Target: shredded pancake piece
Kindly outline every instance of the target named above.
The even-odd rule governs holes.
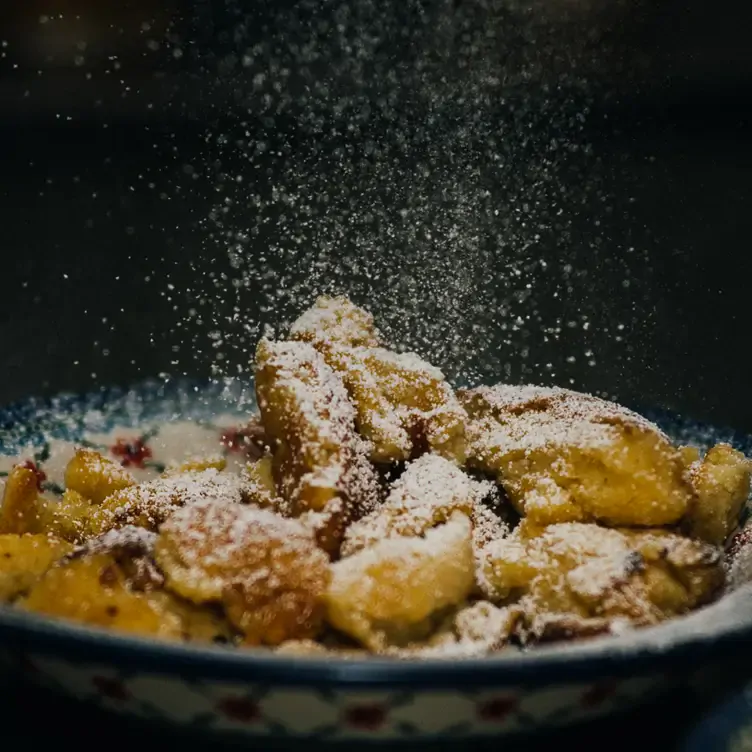
[[[309,342],[323,347],[378,347],[381,343],[381,338],[375,326],[373,316],[368,312],[356,306],[346,297],[338,297],[320,296],[311,308],[302,314],[292,325],[290,333],[292,339]]]
[[[45,534],[74,543],[82,541],[89,534],[90,520],[96,505],[76,491],[71,489],[66,490],[62,497],[57,498],[43,495],[39,489],[39,479],[35,470],[23,463],[13,467],[6,482],[0,514],[0,533],[29,534]]]
[[[42,532],[40,520],[40,511],[42,502],[39,489],[39,478],[37,472],[31,467],[23,463],[13,466],[7,478],[4,489],[2,503],[0,507],[0,534],[20,534]]]
[[[399,647],[427,637],[433,629],[432,617],[444,609],[462,604],[473,589],[475,578],[471,523],[463,513],[455,513],[446,524],[428,530],[423,538],[398,537],[386,540],[332,564],[332,580],[326,595],[327,617],[330,624],[372,650],[381,651],[391,646]]]
[[[125,468],[96,451],[85,448],[76,449],[75,454],[66,467],[65,478],[65,489],[75,491],[92,502],[98,504],[113,493],[136,485],[136,481],[130,472]]]
[[[380,500],[381,492],[378,476],[368,460],[368,446],[355,432],[355,411],[340,378],[327,364],[313,346],[303,342],[275,342],[263,339],[258,346],[256,360],[256,390],[264,426],[275,443],[273,466],[277,488],[288,505],[289,516],[314,515],[320,544],[332,554],[338,551],[344,529],[349,522],[372,510]]]
[[[445,522],[457,511],[471,517],[478,493],[475,482],[453,463],[437,455],[428,454],[408,464],[404,472],[393,485],[385,502],[371,513],[348,527],[342,549],[342,556],[351,555],[389,538],[400,536],[414,537],[423,535],[428,529]]]
[[[618,405],[592,396],[558,388],[498,385],[461,392],[459,397],[471,416],[468,431],[469,463],[478,469],[494,474],[519,512],[538,524],[574,521],[596,521],[611,525],[657,526],[676,523],[686,512],[694,495],[687,479],[682,455],[656,426],[640,416]]]
[[[480,657],[503,649],[515,635],[516,629],[523,613],[518,606],[501,607],[481,600],[462,607],[447,617],[427,639],[402,647],[389,647],[383,650],[383,654],[404,659],[424,659],[429,658],[444,659]]]
[[[275,645],[287,640],[313,637],[320,627],[323,615],[323,594],[329,582],[329,559],[317,546],[311,533],[299,521],[283,518],[267,510],[208,499],[179,510],[161,527],[155,553],[156,559],[165,575],[169,589],[196,603],[218,602],[222,604],[231,623],[243,634],[246,643]]]
[[[139,528],[127,527],[112,531],[79,547],[62,557],[41,576],[29,589],[28,595],[18,602],[22,608],[42,614],[70,619],[88,624],[172,640],[229,642],[234,635],[223,616],[209,609],[203,609],[162,590],[163,578],[152,559],[155,538],[154,534]]]
[[[17,535],[13,534],[0,534],[0,603],[11,601],[28,590],[38,578],[42,576],[52,564],[60,559],[71,550],[71,545],[44,534]]]
[[[749,496],[751,463],[744,455],[727,444],[718,444],[708,451],[705,458],[692,464],[689,473],[690,482],[695,492],[695,498],[690,506],[685,523],[688,534],[692,536],[716,545],[721,545],[737,527],[742,509]]]
[[[519,597],[518,604],[524,611],[524,631],[527,639],[544,639],[554,631],[573,627],[577,620],[585,620],[584,624],[594,628],[593,620],[606,621],[617,628],[625,623],[637,626],[654,624],[708,602],[723,584],[722,554],[716,547],[660,530],[638,531],[608,529],[592,524],[562,523],[539,528],[529,525],[522,525],[509,537],[489,545],[486,550],[486,579],[496,587],[498,598]]]
[[[295,339],[312,342],[322,354],[328,364],[340,375],[356,409],[358,430],[371,444],[371,461],[379,463],[402,461],[414,458],[427,451],[432,451],[460,462],[464,459],[464,425],[466,416],[453,391],[441,372],[414,353],[396,353],[382,347],[370,315],[354,306],[346,298],[320,298],[312,309],[303,314],[291,327],[291,336]]]
[[[155,564],[153,559],[155,545],[157,538],[156,534],[143,528],[130,525],[117,529],[111,530],[78,546],[62,559],[63,563],[96,555],[110,555],[122,571],[123,575],[134,590],[149,591],[161,588],[164,584],[164,577]]]
[[[54,536],[73,543],[79,543],[85,540],[89,534],[90,520],[97,507],[95,503],[73,490],[67,489],[60,498],[49,498],[39,497],[39,522],[43,531]]]
[[[226,500],[237,503],[252,500],[252,492],[242,478],[236,475],[222,474],[214,468],[197,472],[190,472],[160,478],[118,492],[108,497],[92,515],[90,523],[90,531],[94,536],[127,525],[134,525],[155,531],[174,511],[185,505],[207,499]]]

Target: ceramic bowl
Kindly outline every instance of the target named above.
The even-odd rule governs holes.
[[[682,752],[749,752],[752,748],[752,687],[748,687],[728,697],[703,718],[687,737],[681,747]]]
[[[404,741],[490,736],[542,730],[627,709],[695,679],[703,671],[740,663],[742,647],[752,636],[752,589],[744,586],[713,605],[684,618],[617,638],[611,637],[478,659],[393,660],[297,657],[215,646],[200,647],[152,641],[39,617],[8,608],[0,608],[0,667],[7,672],[21,672],[28,680],[115,712],[217,733],[302,739]],[[146,384],[130,392],[105,391],[84,397],[64,396],[51,401],[33,400],[0,411],[0,450],[7,470],[20,454],[38,463],[47,493],[58,493],[64,463],[75,445],[85,439],[143,476],[159,471],[176,444],[186,440],[222,450],[231,461],[238,446],[233,428],[253,405],[248,387],[205,387],[181,384]],[[749,453],[751,439],[657,412],[646,413],[677,440],[702,446],[726,440]],[[180,420],[192,419],[191,430]]]

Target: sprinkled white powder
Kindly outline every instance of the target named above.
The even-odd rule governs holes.
[[[332,581],[326,597],[329,621],[334,626],[372,649],[381,650],[393,644],[411,640],[410,636],[425,630],[430,626],[427,622],[438,610],[462,604],[473,588],[475,568],[471,541],[471,523],[465,515],[456,512],[446,524],[428,530],[423,538],[397,537],[386,539],[332,565]]]
[[[345,297],[322,297],[318,298],[313,306],[305,311],[290,327],[290,334],[292,338],[330,345],[352,347],[359,346],[374,347],[380,345],[380,338],[374,323],[373,316],[368,312],[354,305]]]
[[[128,525],[118,529],[111,530],[96,538],[91,539],[75,549],[71,556],[88,555],[103,553],[110,553],[114,551],[123,551],[131,555],[148,555],[152,553],[157,537],[155,533],[140,527]]]
[[[288,399],[293,400],[294,417],[287,417],[287,421],[297,419],[297,425],[288,424],[282,428],[291,436],[296,431],[305,451],[316,452],[319,445],[325,442],[337,446],[348,440],[352,441],[354,433],[355,411],[340,378],[332,371],[314,347],[306,343],[262,340],[259,344],[257,359],[257,388],[261,392],[259,401],[263,416],[268,401],[273,400],[275,392],[280,392]],[[268,371],[270,396],[265,396],[263,384]]]
[[[380,500],[380,488],[375,471],[366,458],[370,447],[355,431],[355,410],[340,377],[331,369],[313,346],[303,342],[273,342],[263,339],[258,348],[257,388],[262,416],[266,416],[271,436],[280,443],[280,451],[290,452],[302,474],[287,473],[280,484],[282,495],[301,513],[309,509],[307,498],[317,489],[329,489],[335,494],[341,494],[361,514],[371,511]]]
[[[246,499],[246,487],[241,476],[223,474],[212,468],[203,471],[186,473],[175,476],[162,478],[125,489],[110,497],[100,512],[105,519],[109,518],[113,524],[123,525],[129,524],[139,518],[144,518],[154,525],[159,525],[176,509],[184,505],[208,499],[217,500],[228,500],[238,504]]]
[[[472,416],[485,413],[476,432],[478,452],[489,451],[492,446],[502,453],[508,450],[532,450],[548,447],[589,447],[606,446],[613,442],[613,425],[627,426],[653,433],[668,444],[669,440],[659,428],[641,416],[615,403],[603,400],[591,395],[560,388],[550,388],[532,385],[518,386],[500,384],[492,387],[482,387],[460,392],[460,399]]]
[[[224,586],[241,576],[243,580],[267,580],[273,588],[275,577],[284,577],[282,572],[276,573],[268,567],[272,564],[263,552],[271,545],[280,546],[292,556],[323,557],[316,549],[310,532],[298,521],[283,518],[270,511],[236,504],[225,500],[204,499],[175,512],[161,528],[160,534],[174,543],[182,567],[181,577],[202,582],[202,588],[221,594]]]
[[[420,536],[428,529],[449,519],[455,511],[463,511],[470,516],[473,509],[475,497],[480,493],[474,482],[464,472],[451,462],[437,455],[428,454],[409,464],[403,474],[393,485],[385,502],[368,516],[350,526],[346,533],[342,554],[349,555],[394,536]]]

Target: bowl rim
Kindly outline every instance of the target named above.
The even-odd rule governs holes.
[[[605,636],[561,645],[539,646],[529,651],[507,651],[484,657],[387,658],[383,657],[348,658],[331,655],[321,657],[282,655],[266,650],[167,642],[25,612],[12,606],[0,605],[0,648],[10,648],[13,654],[40,654],[46,657],[114,667],[126,672],[178,675],[189,680],[204,679],[240,681],[291,687],[391,688],[448,689],[460,687],[532,687],[651,675],[662,672],[682,675],[708,662],[734,657],[740,645],[752,639],[752,582],[702,609],[653,627],[632,630],[625,636]],[[0,429],[40,414],[40,409],[68,409],[94,397],[98,405],[134,392],[162,397],[198,386],[194,379],[176,380],[169,385],[149,378],[129,390],[110,387],[84,394],[65,393],[52,398],[31,398],[0,407]],[[752,447],[752,436],[721,426],[712,426],[661,408],[643,409],[651,419],[701,427],[746,450]]]
[[[628,638],[605,636],[559,646],[540,646],[528,651],[511,651],[483,657],[399,659],[378,657],[350,658],[333,655],[320,657],[280,655],[264,649],[244,649],[176,643],[73,623],[26,612],[7,606],[0,607],[0,643],[17,655],[35,655],[106,666],[149,674],[176,675],[188,680],[249,681],[267,685],[291,687],[313,687],[450,689],[463,687],[535,687],[660,674],[683,675],[710,662],[731,658],[752,638],[752,582],[703,609],[653,627],[631,630]]]

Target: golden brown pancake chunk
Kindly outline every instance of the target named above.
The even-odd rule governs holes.
[[[162,590],[163,578],[151,558],[156,538],[154,534],[140,528],[127,527],[112,531],[75,549],[49,568],[30,590],[28,596],[19,602],[21,607],[41,614],[79,621],[91,625],[173,640],[230,641],[232,632],[222,615],[208,609],[202,609]]]
[[[221,602],[230,621],[244,636],[245,643],[275,645],[287,640],[314,637],[320,626],[323,614],[322,596],[329,582],[329,565],[327,555],[318,548],[310,531],[297,521],[283,518],[269,511],[228,502],[208,501],[187,506],[177,512],[161,527],[155,553],[157,562],[165,574],[168,588],[195,603]]]
[[[253,489],[239,476],[221,473],[214,469],[167,476],[119,491],[108,497],[92,515],[90,526],[90,535],[96,535],[128,525],[134,525],[154,531],[175,511],[185,505],[207,499],[218,499],[241,503],[252,499]]]
[[[431,618],[444,609],[462,604],[474,587],[475,569],[470,521],[463,513],[455,513],[446,524],[429,529],[422,538],[399,537],[386,540],[332,564],[332,580],[326,595],[327,619],[332,626],[374,651],[406,645],[428,636],[435,628]]]
[[[18,604],[23,608],[44,615],[82,622],[90,625],[110,628],[140,634],[171,638],[179,637],[180,627],[176,620],[167,619],[161,609],[144,593],[130,591],[123,574],[111,556],[103,553],[89,557],[74,559],[64,566],[52,567],[30,591],[28,596]]]
[[[357,410],[357,429],[371,444],[371,460],[380,463],[403,461],[431,451],[461,462],[464,457],[464,433],[465,413],[441,371],[413,353],[396,353],[382,347],[370,314],[356,307],[347,298],[320,298],[313,308],[303,314],[291,327],[291,338],[313,343],[331,367],[340,375]]]
[[[381,343],[381,338],[375,327],[373,316],[368,312],[356,306],[346,297],[340,296],[336,297],[320,296],[313,306],[301,315],[292,325],[290,333],[292,339],[330,346],[343,347],[378,347]]]
[[[520,610],[516,606],[508,607],[499,607],[487,601],[478,601],[460,609],[452,620],[452,628],[457,638],[458,646],[480,654],[499,650],[507,643],[512,634],[521,614]]]
[[[519,512],[538,525],[572,521],[596,521],[615,526],[656,526],[676,523],[686,513],[694,494],[687,480],[682,455],[656,426],[640,416],[616,404],[585,394],[558,388],[498,385],[461,392],[460,397],[469,414],[468,441],[469,463],[476,468],[494,474]]]
[[[0,602],[9,602],[29,589],[39,577],[43,575],[52,564],[71,550],[70,544],[53,538],[47,535],[32,535],[0,534]]]
[[[748,498],[750,490],[750,472],[752,464],[744,455],[727,444],[718,444],[710,449],[703,460],[694,462],[690,467],[689,476],[690,482],[695,492],[695,498],[688,511],[685,528],[690,536],[721,546],[737,526],[742,509]]]
[[[12,468],[6,480],[0,512],[0,534],[20,534],[41,532],[40,513],[41,501],[40,497],[38,472],[28,463],[21,463]]]
[[[89,534],[91,523],[91,518],[97,508],[95,503],[73,490],[66,490],[60,498],[39,498],[39,519],[41,530],[46,533],[73,543],[81,543]]]
[[[407,460],[431,451],[461,463],[464,458],[464,435],[466,415],[442,372],[413,353],[395,353],[382,348],[352,348],[337,351],[330,356],[330,363],[341,376],[356,407],[358,431],[372,443],[371,460],[382,463]]]
[[[467,657],[480,657],[499,650],[505,647],[514,634],[523,612],[517,606],[503,607],[481,600],[461,607],[447,618],[426,640],[402,647],[390,647],[381,652],[387,655],[403,658],[423,659],[428,658],[449,659]]]
[[[164,477],[170,477],[192,472],[201,472],[207,470],[214,470],[221,472],[225,470],[227,465],[226,458],[218,454],[218,455],[198,457],[168,464],[162,475]]]
[[[277,488],[289,506],[288,516],[316,515],[320,544],[331,553],[337,553],[346,524],[374,508],[379,501],[381,492],[377,475],[367,458],[368,448],[355,431],[355,411],[341,380],[312,346],[303,342],[275,342],[261,339],[256,354],[256,388],[259,407],[266,431],[275,443],[273,467]]]
[[[494,495],[495,486],[491,482],[474,480],[453,463],[437,455],[427,454],[410,463],[392,486],[385,502],[367,516],[351,525],[346,531],[341,552],[342,556],[350,556],[390,538],[399,537],[421,537],[430,529],[446,522],[455,513],[462,513],[471,520],[473,547],[476,563],[480,563],[483,549],[490,541],[505,537],[509,531],[509,527],[493,507],[486,505],[486,499]],[[476,566],[478,594],[482,596],[488,591],[481,568]]]
[[[438,455],[428,454],[408,464],[404,472],[392,486],[386,501],[367,516],[352,524],[346,532],[341,555],[351,555],[389,538],[400,536],[415,537],[421,536],[429,529],[445,522],[457,511],[471,517],[479,491],[475,482],[453,463]]]
[[[489,545],[486,550],[486,578],[495,586],[498,597],[519,597],[518,605],[524,610],[525,635],[530,639],[542,639],[553,630],[574,629],[577,622],[594,627],[594,620],[606,621],[614,632],[620,625],[647,626],[686,612],[712,599],[724,582],[721,551],[715,547],[660,530],[636,531],[607,529],[593,524],[563,523],[540,528],[524,524],[507,538]]]
[[[130,586],[139,591],[148,591],[160,589],[164,583],[164,578],[154,562],[154,549],[157,538],[156,534],[143,528],[131,525],[109,531],[100,536],[90,539],[79,545],[64,558],[66,562],[102,554],[110,556],[119,568]]]
[[[136,485],[136,481],[128,470],[117,463],[90,449],[78,449],[66,467],[65,478],[65,485],[67,489],[74,491],[98,505],[106,498],[116,492]]]
[[[76,543],[84,539],[89,534],[91,517],[96,507],[94,503],[74,490],[66,490],[62,497],[46,497],[40,493],[38,472],[26,464],[19,464],[12,469],[6,483],[2,506],[0,510],[0,533],[29,534],[48,534],[54,537]]]

